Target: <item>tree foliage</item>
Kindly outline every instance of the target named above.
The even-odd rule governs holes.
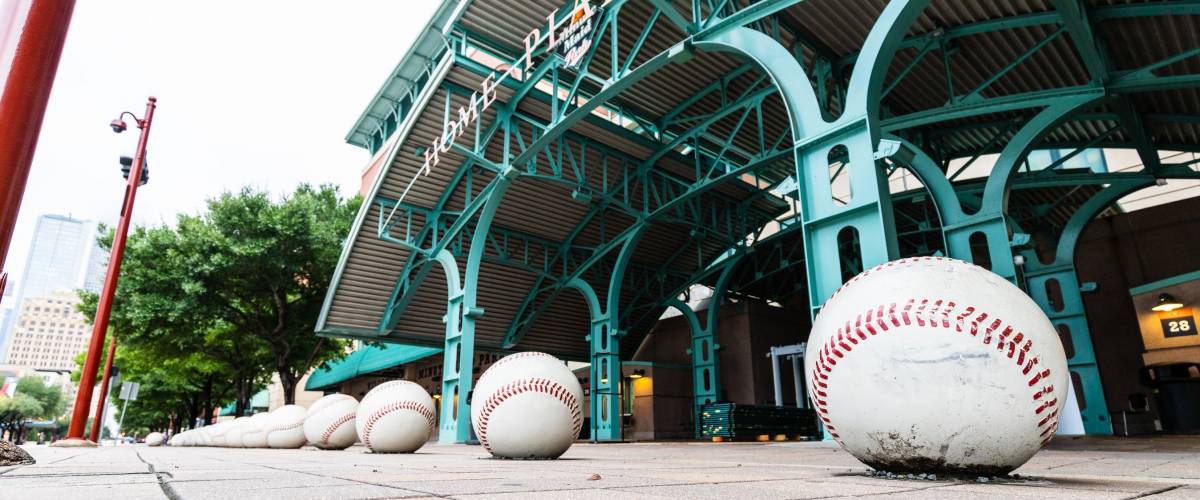
[[[39,420],[53,420],[61,415],[65,407],[64,395],[58,386],[47,386],[39,376],[27,376],[19,379],[14,396],[0,398],[0,434],[8,434],[10,440],[19,441],[18,437],[24,434],[24,426],[28,421]]]
[[[110,326],[118,342],[116,365],[120,368],[122,379],[142,383],[139,400],[130,404],[125,428],[158,429],[172,420],[185,423],[198,416],[210,416],[214,408],[233,398],[240,416],[252,395],[276,372],[284,386],[286,403],[293,403],[297,381],[313,366],[344,353],[343,342],[316,337],[313,329],[354,213],[359,205],[358,199],[343,200],[334,187],[304,185],[277,202],[266,192],[247,189],[209,199],[206,212],[198,215],[179,215],[176,226],[138,227],[129,234]],[[90,317],[96,309],[97,295],[81,292],[81,310]],[[111,244],[110,237],[101,239],[101,244]]]
[[[188,293],[197,306],[230,325],[235,332],[255,339],[265,345],[271,356],[272,366],[283,386],[285,403],[294,404],[295,389],[300,377],[316,364],[344,353],[344,344],[314,335],[317,318],[353,216],[358,208],[359,200],[342,201],[336,189],[327,186],[317,189],[302,184],[293,194],[278,202],[272,201],[268,193],[247,188],[236,194],[226,193],[208,202],[208,212],[204,217],[180,219],[180,234],[188,251],[200,259],[192,269],[193,286]]]

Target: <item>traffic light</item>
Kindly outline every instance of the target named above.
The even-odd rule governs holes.
[[[133,158],[126,156],[121,156],[119,160],[124,178],[128,180],[133,164]],[[144,162],[141,174],[141,178],[138,186],[144,185],[148,182],[149,174],[148,162]]]

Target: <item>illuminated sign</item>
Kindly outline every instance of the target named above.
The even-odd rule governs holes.
[[[465,133],[484,111],[490,108],[497,95],[495,90],[509,78],[526,78],[532,69],[535,52],[543,49],[549,53],[557,53],[563,58],[568,68],[575,68],[592,45],[592,35],[595,30],[595,17],[613,0],[604,0],[595,6],[588,0],[579,0],[568,16],[556,21],[557,9],[553,10],[546,16],[547,24],[530,32],[524,39],[524,54],[498,76],[492,74],[485,78],[477,91],[472,93],[467,104],[457,110],[457,119],[446,124],[442,133],[424,151],[424,163],[421,169],[426,176],[440,161],[440,154],[448,152],[456,140]]]

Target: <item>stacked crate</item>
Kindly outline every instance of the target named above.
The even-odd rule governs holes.
[[[784,436],[788,439],[807,438],[820,438],[820,433],[815,412],[810,409],[761,405],[751,405],[732,403],[710,403],[701,407],[701,433],[704,438],[739,439],[761,439],[764,435],[769,439],[776,436]]]

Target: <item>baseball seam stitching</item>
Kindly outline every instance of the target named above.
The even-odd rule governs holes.
[[[419,402],[411,400],[405,400],[391,403],[380,408],[369,416],[364,427],[363,435],[359,437],[368,448],[370,448],[370,434],[373,427],[381,418],[395,411],[402,410],[410,410],[418,413],[425,417],[430,428],[434,427],[435,423],[435,418],[433,412],[423,404]]]
[[[490,415],[506,400],[516,395],[528,392],[544,393],[556,399],[566,406],[571,413],[573,428],[572,441],[578,434],[582,425],[582,416],[579,402],[571,392],[559,383],[543,378],[526,378],[516,380],[501,386],[484,401],[480,409],[478,436],[480,443],[491,453],[491,449],[488,442],[487,431]]]
[[[294,429],[303,425],[303,419],[301,421],[286,425],[280,426],[269,427],[263,430],[264,433],[269,434],[276,431],[287,430]]]
[[[1049,381],[1051,370],[1042,366],[1039,372],[1040,358],[1035,355],[1027,355],[1033,348],[1032,340],[1003,321],[977,309],[974,305],[961,308],[953,300],[937,299],[932,302],[928,299],[920,299],[917,309],[918,299],[908,299],[902,310],[897,311],[898,302],[869,308],[837,329],[837,333],[829,338],[820,350],[814,363],[811,391],[816,409],[829,434],[842,443],[829,418],[826,400],[829,374],[835,365],[861,342],[889,329],[912,324],[953,329],[957,333],[967,332],[989,346],[996,339],[996,348],[1013,360],[1024,376],[1031,376],[1026,385],[1033,388],[1034,414],[1041,417],[1037,425],[1043,444],[1051,439],[1058,425],[1057,399],[1053,395],[1053,384],[1038,385],[1042,380]]]
[[[328,425],[322,434],[319,442],[320,444],[327,445],[332,434],[338,430],[343,425],[356,417],[356,412],[351,412],[343,415],[336,419]]]

